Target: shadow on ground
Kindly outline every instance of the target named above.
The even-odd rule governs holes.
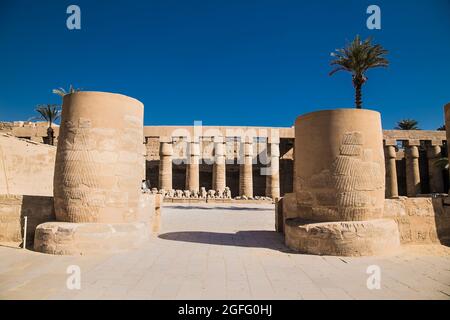
[[[269,207],[263,208],[259,207],[235,206],[180,206],[164,205],[164,208],[178,209],[189,210],[222,210],[243,211],[273,211],[274,209],[275,208]]]
[[[212,232],[194,231],[172,232],[161,234],[158,237],[165,240],[179,241],[186,242],[216,245],[261,248],[265,248],[285,252],[292,252],[284,244],[284,239],[283,235],[274,231],[256,230],[250,231],[239,231],[235,233],[224,233]]]

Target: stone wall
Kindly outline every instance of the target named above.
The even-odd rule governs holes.
[[[44,222],[54,220],[53,199],[53,178],[56,148],[55,147],[24,139],[20,139],[7,134],[0,134],[0,245],[18,247],[22,245],[24,216],[28,217],[27,232],[27,246],[31,247],[34,237],[36,226]]]
[[[0,133],[7,133],[19,138],[21,138],[36,142],[42,143],[46,140],[48,123],[46,122],[15,121],[13,122],[0,122]],[[56,138],[55,143],[57,139],[59,134],[59,125],[53,124],[54,133]]]
[[[403,244],[425,244],[440,243],[450,245],[450,205],[446,203],[446,198],[440,197],[436,198],[426,197],[409,198],[405,197],[400,197],[397,199],[385,199],[383,218],[393,219],[397,223],[400,235],[400,242]],[[289,193],[278,202],[276,206],[275,221],[275,227],[278,232],[284,233],[284,220],[297,217],[297,212],[295,194]]]
[[[21,247],[23,236],[24,217],[27,216],[28,221],[27,226],[27,247],[32,247],[36,226],[42,223],[55,220],[53,205],[53,198],[48,196],[14,195],[0,195],[0,245],[16,247]]]
[[[149,225],[150,230],[159,230],[160,221],[161,201],[161,195],[159,194],[141,193],[139,201],[139,206],[137,219],[139,222],[143,222]]]
[[[56,147],[43,144],[14,137],[7,134],[0,134],[0,194],[53,196],[53,177],[56,151]]]
[[[413,198],[401,197],[398,199],[385,199],[384,217],[393,219],[397,222],[400,234],[400,239],[402,244],[424,244],[437,243],[450,244],[450,207],[446,206],[444,202],[444,198],[437,198],[423,197]]]

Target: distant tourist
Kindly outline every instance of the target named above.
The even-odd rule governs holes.
[[[141,188],[143,192],[148,192],[150,191],[149,186],[147,182],[147,180],[142,180]]]

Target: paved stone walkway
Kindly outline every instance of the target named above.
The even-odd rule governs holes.
[[[450,248],[439,246],[408,247],[396,255],[383,257],[357,258],[324,257],[298,254],[291,252],[283,245],[282,236],[273,231],[274,209],[269,205],[201,205],[195,206],[174,205],[164,207],[160,237],[155,237],[140,249],[111,256],[83,257],[54,256],[0,246],[0,299],[217,299],[450,299]],[[78,265],[81,270],[81,290],[68,290],[66,286],[68,275],[66,271],[69,265]],[[366,283],[369,276],[366,272],[369,265],[379,265],[381,273],[381,289],[368,290]]]

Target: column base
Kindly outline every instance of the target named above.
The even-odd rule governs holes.
[[[398,227],[394,220],[388,219],[382,219],[363,221],[353,221],[333,222],[313,223],[297,218],[292,219],[287,219],[285,225],[285,242],[287,246],[295,251],[302,253],[318,255],[349,256],[367,256],[391,254],[400,248],[400,239]]]
[[[130,223],[115,223],[111,224],[99,223],[79,223],[57,222],[47,222],[37,226],[35,233],[34,250],[43,253],[58,255],[89,255],[113,253],[136,248],[149,239],[149,228],[148,224],[142,222]]]

